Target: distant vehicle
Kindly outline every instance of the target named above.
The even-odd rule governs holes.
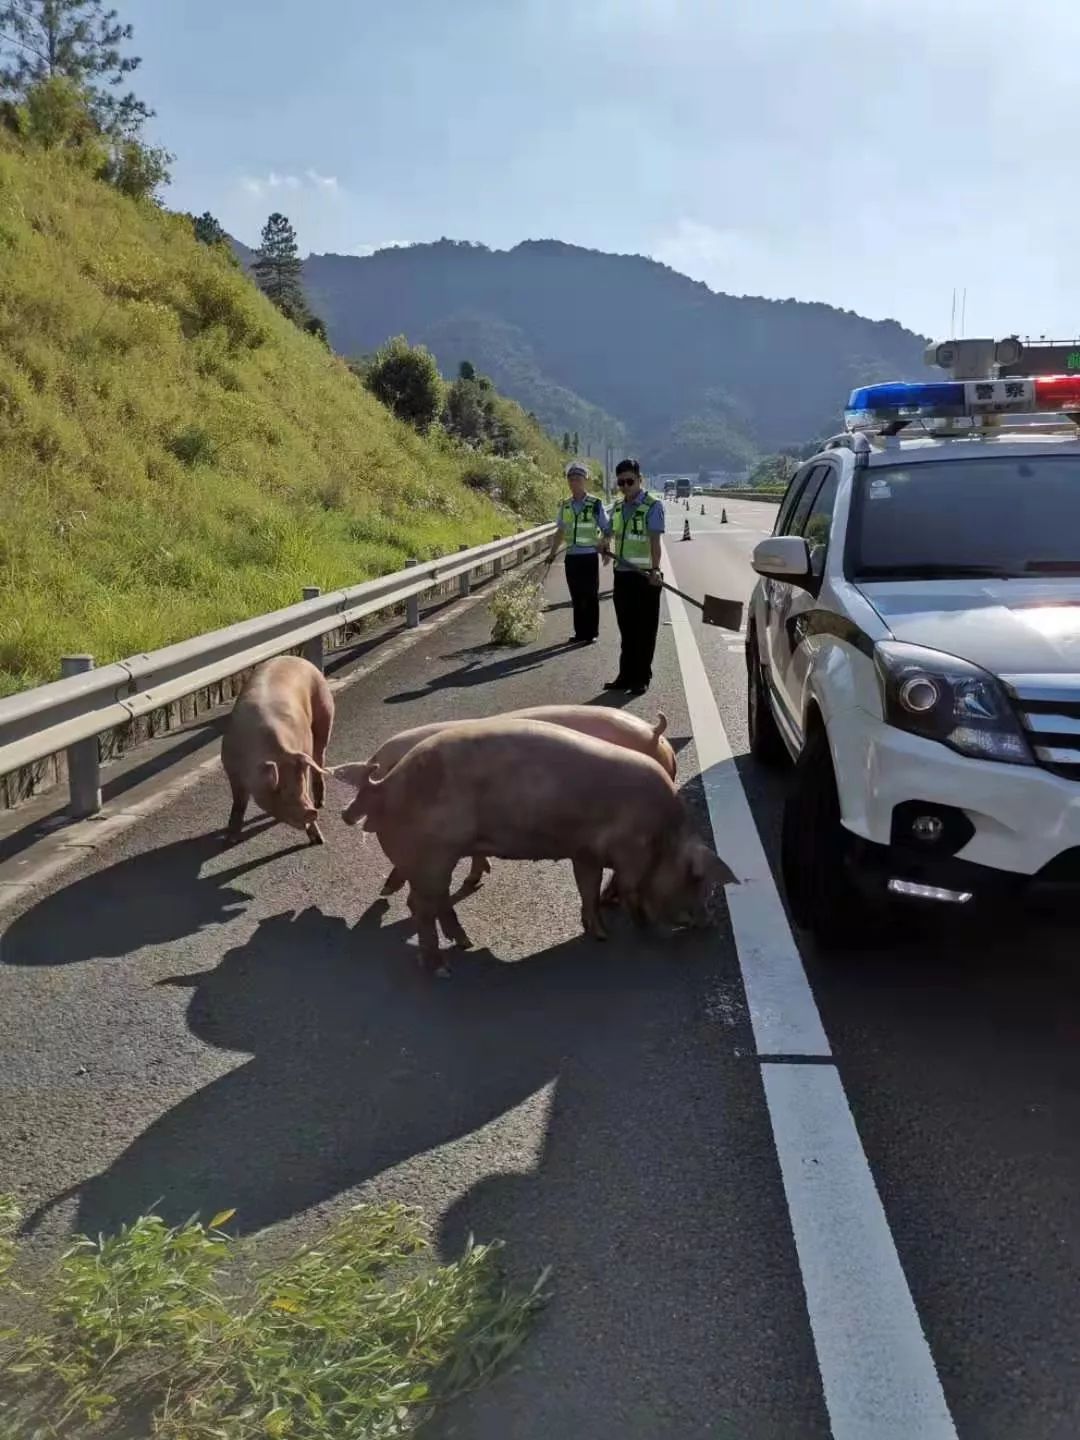
[[[665,497],[675,494],[675,482],[672,480],[666,480],[664,486],[664,491]]]
[[[853,391],[846,414],[848,430],[800,466],[786,490],[772,537],[757,544],[751,561],[758,577],[747,615],[748,725],[751,753],[764,764],[795,762],[782,820],[781,865],[794,918],[823,944],[867,943],[888,907],[897,903],[964,912],[1042,882],[1077,882],[1080,868],[1080,376],[1039,376],[871,385]]]
[[[678,477],[675,483],[675,493],[676,499],[686,499],[691,497],[691,482],[689,477]]]

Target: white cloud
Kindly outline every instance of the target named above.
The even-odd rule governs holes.
[[[295,174],[272,171],[261,177],[245,176],[240,180],[241,188],[249,195],[260,198],[271,192],[279,190],[298,191],[302,189],[311,189],[324,192],[337,192],[340,185],[336,176],[324,175],[313,169],[307,169],[302,177]]]

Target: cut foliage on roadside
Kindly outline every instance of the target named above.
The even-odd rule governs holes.
[[[137,1433],[163,1440],[370,1440],[411,1436],[439,1405],[482,1384],[517,1350],[544,1298],[545,1273],[530,1291],[511,1291],[499,1275],[496,1245],[469,1245],[460,1259],[445,1265],[433,1260],[427,1230],[416,1211],[399,1204],[358,1206],[319,1240],[269,1269],[257,1270],[249,1250],[223,1232],[234,1211],[171,1229],[157,1216],[145,1216],[113,1237],[73,1243],[34,1297],[41,1328],[0,1330],[0,1435],[5,1440],[76,1440]],[[12,1221],[15,1210],[0,1197],[0,1215]]]
[[[540,632],[544,602],[542,585],[523,577],[504,586],[493,595],[489,605],[493,615],[492,642],[497,645],[522,646],[535,640]]]

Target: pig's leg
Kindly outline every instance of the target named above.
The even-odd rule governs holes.
[[[246,791],[235,783],[231,785],[233,800],[224,840],[226,846],[234,845],[241,840],[241,834],[249,797]]]
[[[635,847],[626,851],[613,878],[624,905],[636,925],[640,927],[646,926],[648,921],[641,897],[649,869],[650,857],[643,848]]]
[[[396,893],[403,887],[406,882],[405,877],[399,869],[395,866],[382,887],[380,893],[383,896],[388,896]]]
[[[409,906],[417,920],[421,961],[426,972],[442,977],[448,976],[449,970],[441,958],[436,921],[442,919],[444,930],[452,941],[464,947],[470,943],[450,905],[449,894],[455,859],[438,858],[418,866],[411,877]]]
[[[573,869],[582,902],[582,925],[587,934],[598,940],[606,940],[608,936],[600,911],[600,889],[604,866],[594,857],[576,857],[573,861]]]
[[[448,903],[439,910],[438,917],[438,922],[447,938],[458,949],[467,950],[473,948],[473,943],[461,925],[454,907]]]
[[[482,885],[484,876],[492,871],[490,864],[485,856],[473,856],[470,869],[462,888],[466,890],[472,890],[478,888]]]
[[[306,827],[305,832],[309,842],[309,846],[319,846],[325,843],[323,835],[317,822],[313,822]]]
[[[603,907],[616,906],[620,903],[620,899],[617,875],[613,872],[601,894],[599,903]]]
[[[421,967],[426,974],[445,978],[449,976],[449,970],[442,960],[436,923],[437,906],[432,905],[411,888],[407,899],[408,907],[416,918]]]

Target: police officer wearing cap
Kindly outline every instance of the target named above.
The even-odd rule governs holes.
[[[614,557],[613,601],[622,642],[618,676],[603,686],[607,690],[622,690],[634,695],[643,695],[651,683],[653,659],[659,625],[661,590],[661,541],[666,523],[663,502],[644,488],[638,460],[627,458],[618,463],[615,475],[620,497],[613,506],[603,547],[605,565]]]
[[[553,562],[561,544],[566,542],[565,573],[573,611],[574,632],[570,643],[587,644],[597,640],[599,624],[599,550],[603,533],[609,524],[602,501],[587,492],[588,470],[583,463],[575,461],[567,465],[566,474],[570,495],[560,504],[556,517],[557,528],[548,557],[548,566]]]

